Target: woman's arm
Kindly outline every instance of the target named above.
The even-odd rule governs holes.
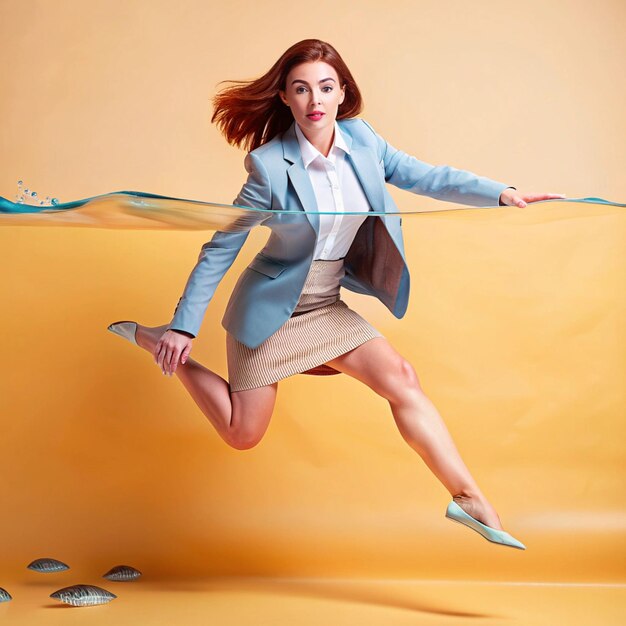
[[[446,165],[435,166],[422,161],[394,147],[378,134],[367,121],[362,120],[375,136],[377,143],[378,156],[384,169],[386,181],[400,188],[417,194],[424,195],[445,201],[476,206],[498,206],[502,192],[512,186]]]
[[[515,187],[446,165],[436,166],[423,162],[393,147],[377,133],[368,122],[362,120],[376,138],[379,158],[384,168],[386,181],[408,191],[446,201],[475,206],[516,206],[523,208],[529,203],[544,200],[565,198],[565,194],[519,192]]]
[[[216,231],[211,240],[202,246],[197,262],[188,279],[182,295],[177,303],[172,320],[167,328],[173,330],[185,331],[194,337],[198,334],[204,315],[219,283],[234,261],[246,240],[252,227],[261,224],[272,216],[270,215],[257,222],[250,220],[245,229],[236,232]],[[232,204],[259,209],[271,209],[271,189],[269,176],[264,165],[258,156],[251,152],[246,155],[244,165],[249,175],[246,182]]]

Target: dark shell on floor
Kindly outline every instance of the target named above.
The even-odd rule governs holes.
[[[12,596],[4,588],[0,587],[0,602],[4,602],[12,600]]]
[[[117,581],[126,581],[135,579],[141,576],[142,574],[139,570],[127,565],[119,565],[112,568],[102,576],[110,580]]]
[[[40,558],[31,562],[26,568],[36,571],[45,573],[62,571],[70,569],[68,565],[56,559],[50,558]]]
[[[50,594],[50,597],[60,600],[65,603],[77,606],[87,606],[107,603],[116,598],[116,595],[100,587],[94,585],[78,584],[62,588]]]

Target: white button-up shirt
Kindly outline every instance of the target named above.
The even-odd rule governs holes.
[[[367,216],[370,206],[351,164],[345,157],[350,151],[335,120],[334,137],[333,142],[327,158],[307,140],[296,121],[295,128],[303,160],[303,164],[309,175],[315,194],[318,212],[334,212],[333,215],[319,214],[320,226],[314,259],[335,260],[345,257],[359,228]],[[365,213],[365,215],[343,215],[344,211]]]

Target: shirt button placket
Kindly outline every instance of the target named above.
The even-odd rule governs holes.
[[[334,167],[332,164],[328,164],[327,170],[326,169],[332,192],[334,203],[334,208],[336,212],[334,217],[333,226],[327,240],[324,253],[329,254],[336,239],[342,220],[342,215],[339,213],[343,211],[343,202],[340,190],[338,177]]]

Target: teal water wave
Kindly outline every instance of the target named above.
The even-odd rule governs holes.
[[[287,211],[279,210],[275,211],[241,206],[176,198],[135,191],[119,191],[70,202],[40,206],[12,202],[0,196],[0,225],[11,226],[20,225],[29,226],[74,226],[108,228],[196,230],[215,230],[236,231],[248,229],[275,213],[305,214],[303,210]],[[520,209],[516,207],[498,206],[479,207],[455,204],[448,208],[429,210],[412,210],[392,212],[371,211],[368,215],[394,215],[409,216],[466,210]],[[577,203],[618,207],[626,207],[626,203],[619,203],[595,197],[544,200],[529,204],[552,203]],[[309,213],[335,214],[335,211],[309,211]],[[360,212],[345,211],[344,215],[362,215]]]

